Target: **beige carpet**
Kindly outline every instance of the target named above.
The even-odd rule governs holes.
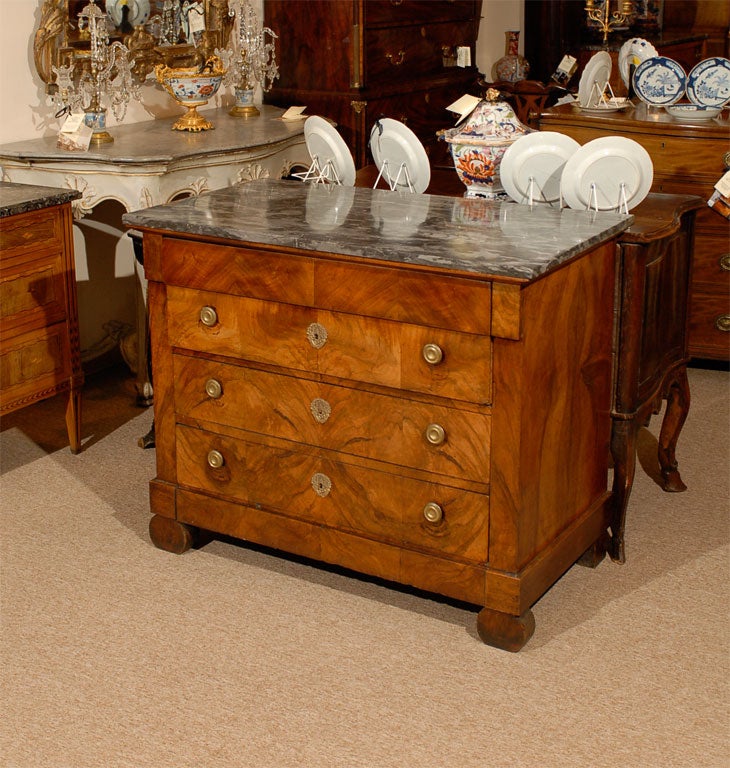
[[[680,469],[689,491],[678,495],[664,494],[646,472],[639,468],[629,511],[626,566],[604,561],[595,571],[575,566],[534,606],[537,628],[531,642],[516,656],[487,647],[477,640],[474,611],[223,540],[178,557],[155,549],[148,540],[147,480],[154,474],[154,452],[140,450],[135,441],[150,425],[151,413],[133,408],[131,381],[103,375],[87,385],[83,452],[75,457],[64,447],[63,404],[58,398],[4,418],[0,439],[2,453],[0,747],[1,768],[564,768],[569,767],[728,768],[730,655],[728,605],[730,468],[728,373],[691,369],[692,409],[679,446]],[[640,455],[650,474],[656,475],[656,419],[641,435]]]

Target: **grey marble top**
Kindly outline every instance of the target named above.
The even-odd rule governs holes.
[[[0,160],[59,162],[67,163],[71,160],[82,163],[103,161],[107,163],[129,164],[144,163],[166,163],[204,155],[226,154],[236,150],[243,150],[280,142],[303,135],[304,120],[284,121],[279,118],[284,110],[268,105],[261,105],[261,116],[254,118],[236,118],[229,115],[227,107],[209,110],[200,113],[213,122],[215,129],[199,132],[172,131],[172,125],[184,112],[172,117],[115,126],[108,128],[115,141],[107,144],[91,145],[88,151],[70,151],[57,147],[57,135],[0,145]]]
[[[634,217],[610,212],[581,211],[486,200],[447,197],[365,188],[310,185],[301,182],[262,179],[190,198],[125,214],[122,219],[127,226],[228,239],[247,243],[289,247],[394,262],[524,280],[533,279],[575,255],[627,229]]]
[[[81,192],[74,190],[66,190],[58,188],[6,182],[0,182],[0,218],[23,213],[69,202],[81,197]]]

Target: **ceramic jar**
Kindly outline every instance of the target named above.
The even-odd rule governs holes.
[[[500,198],[505,195],[499,174],[500,165],[507,148],[523,134],[534,132],[518,120],[511,106],[506,102],[500,100],[498,91],[489,88],[485,100],[481,100],[463,124],[439,133],[440,138],[448,142],[457,174],[466,188],[466,197]]]

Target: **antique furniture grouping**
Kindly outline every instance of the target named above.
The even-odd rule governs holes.
[[[216,531],[483,606],[477,622],[483,640],[498,647],[517,651],[533,633],[532,605],[575,561],[604,537],[611,518],[611,494],[608,488],[616,241],[632,218],[617,214],[529,207],[490,201],[261,180],[168,205],[127,214],[124,222],[143,233],[155,385],[157,475],[150,485],[152,542],[164,549],[183,553],[198,528]]]
[[[71,207],[71,201],[81,196],[76,191],[0,182],[0,413],[5,414],[57,394],[67,392],[66,425],[71,452],[77,453],[81,446],[81,406],[83,379],[80,357]]]
[[[693,123],[681,122],[670,116],[663,110],[651,109],[641,102],[630,110],[599,115],[587,114],[572,105],[557,106],[545,111],[540,118],[540,129],[557,131],[572,137],[582,144],[600,136],[620,134],[638,142],[650,153],[654,170],[653,192],[697,195],[706,200],[711,196],[714,186],[726,170],[723,158],[730,148],[730,122],[725,111],[722,119]],[[692,281],[689,299],[689,352],[693,357],[726,361],[730,360],[730,261],[728,257],[730,234],[730,222],[709,208],[697,212],[691,272]]]
[[[242,121],[230,117],[224,108],[203,112],[217,125],[214,131],[181,135],[170,130],[175,118],[164,118],[116,127],[115,142],[92,147],[88,152],[74,153],[58,148],[54,136],[0,145],[0,165],[4,181],[53,186],[74,191],[73,211],[76,218],[90,215],[95,207],[104,200],[116,200],[128,211],[168,202],[173,199],[261,177],[279,177],[287,175],[293,166],[309,163],[309,156],[304,141],[302,121],[281,121],[281,109],[264,105],[261,116],[254,121]],[[139,301],[137,322],[138,370],[137,395],[141,404],[151,403],[152,391],[147,371],[145,302]]]

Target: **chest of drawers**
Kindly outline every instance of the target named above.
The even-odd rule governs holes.
[[[436,140],[436,132],[452,123],[445,107],[476,86],[478,73],[474,66],[457,67],[457,46],[469,47],[473,63],[482,0],[265,0],[265,23],[280,36],[284,46],[279,58],[280,77],[266,96],[267,101],[278,106],[307,105],[307,114],[319,114],[332,119],[352,152],[357,168],[366,164],[370,129],[378,118],[389,117],[405,122],[421,139],[433,163],[448,164],[447,145]]]
[[[75,272],[72,236],[71,200],[80,197],[80,193],[29,185],[1,183],[0,188],[0,204],[2,208],[0,219],[0,413],[7,413],[62,392],[69,392],[66,421],[71,450],[75,453],[80,449],[81,390],[83,383],[80,358]]]
[[[535,219],[527,207],[423,196],[411,199],[375,189],[308,188],[289,182],[258,182],[125,216],[126,222],[144,233],[155,388],[157,476],[151,483],[151,536],[156,546],[180,553],[189,547],[196,528],[216,531],[484,606],[477,621],[484,642],[515,651],[529,639],[535,624],[529,607],[606,531],[611,513],[608,480],[616,239],[629,220],[611,213],[599,224],[582,212],[537,211]],[[428,217],[411,236],[385,241],[372,219],[372,201],[398,206],[429,203]],[[315,205],[342,207],[346,200],[348,226],[323,232],[309,224]],[[567,244],[550,254],[557,228]]]
[[[712,195],[714,185],[725,172],[724,158],[730,150],[730,121],[724,120],[689,124],[678,121],[663,112],[648,112],[645,105],[639,104],[633,110],[598,116],[587,115],[569,104],[552,108],[541,115],[539,129],[557,131],[573,137],[582,144],[600,136],[623,135],[640,143],[648,152],[653,162],[654,176],[652,191],[673,194],[695,194],[706,200]],[[693,357],[728,361],[730,355],[730,222],[708,208],[697,213],[692,261],[692,279],[689,300],[689,351]]]

